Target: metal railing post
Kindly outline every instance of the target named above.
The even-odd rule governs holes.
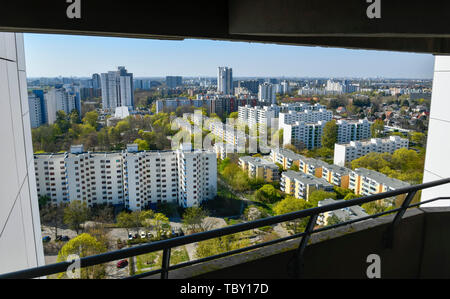
[[[161,279],[168,279],[168,275],[170,263],[171,248],[167,248],[163,250],[162,262],[161,271]]]
[[[318,216],[319,215],[315,214],[310,216],[306,227],[304,232],[305,234],[302,238],[294,257],[294,261],[293,265],[294,275],[295,278],[301,278],[302,272],[303,272],[304,262],[303,255],[312,232],[317,221]]]
[[[394,235],[395,227],[401,222],[402,218],[404,215],[412,200],[417,192],[418,191],[412,191],[408,193],[403,202],[401,208],[397,213],[392,222],[384,234],[384,244],[385,248],[389,248],[392,249],[393,247]]]

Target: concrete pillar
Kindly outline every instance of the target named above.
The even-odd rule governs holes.
[[[35,175],[27,90],[23,34],[5,33],[0,33],[0,134],[1,138],[0,155],[0,260],[0,273],[5,273],[45,264],[44,259],[42,244]]]
[[[426,153],[424,177],[423,183],[450,177],[450,56],[436,56],[435,61],[431,105],[429,126]],[[422,201],[438,197],[450,196],[450,184],[423,190],[422,197]],[[450,206],[450,200],[440,200],[423,206]]]

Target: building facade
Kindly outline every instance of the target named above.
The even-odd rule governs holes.
[[[130,110],[134,110],[134,102],[133,73],[128,73],[124,66],[119,66],[117,71],[110,71],[107,73],[101,73],[101,80],[102,108],[106,110],[107,109],[115,109],[116,107],[127,106]]]
[[[382,153],[386,152],[392,154],[397,150],[401,148],[408,148],[409,144],[409,140],[398,136],[392,136],[383,139],[379,138],[373,138],[368,141],[352,141],[347,144],[335,144],[334,155],[334,164],[341,166],[345,166],[345,164],[359,158],[372,152]]]
[[[226,67],[218,67],[217,88],[217,92],[222,94],[229,95],[233,94],[233,81],[232,68]]]
[[[24,48],[24,39],[22,33],[0,32],[0,123],[2,130],[2,137],[4,142],[1,148],[0,162],[4,170],[1,175],[0,186],[3,193],[0,202],[0,273],[7,273],[45,265],[42,241],[40,218],[33,160],[33,151],[28,100],[26,66]]]
[[[311,193],[317,190],[320,190],[328,192],[333,192],[333,186],[324,179],[315,177],[315,176],[300,172],[293,171],[291,170],[287,170],[281,174],[281,190],[287,194],[292,195],[297,198],[308,200]]]
[[[270,104],[276,104],[276,94],[274,85],[266,82],[264,83],[259,85],[258,96],[258,98],[260,102],[264,102]]]
[[[371,125],[367,119],[361,119],[357,121],[339,120],[336,122],[338,129],[337,143],[348,143],[351,141],[356,141],[371,138]]]
[[[216,183],[217,160],[214,152],[184,150],[170,151],[137,151],[137,146],[129,146],[125,152],[96,153],[84,152],[82,148],[73,146],[70,153],[35,155],[35,169],[38,195],[48,196],[52,204],[81,200],[89,206],[100,204],[123,205],[132,210],[137,210],[147,208],[158,203],[176,203],[184,207],[191,206],[215,197],[217,188]]]
[[[247,173],[249,177],[254,178],[261,179],[270,182],[279,181],[280,178],[278,166],[272,162],[264,159],[250,156],[245,156],[240,158],[239,159],[239,165],[243,171]]]

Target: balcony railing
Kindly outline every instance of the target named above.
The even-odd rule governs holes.
[[[424,204],[443,199],[450,199],[450,197],[440,197],[413,204],[411,202],[418,191],[425,189],[450,183],[450,178],[447,178],[418,185],[405,187],[395,190],[318,207],[252,221],[203,232],[145,244],[134,247],[81,258],[80,263],[81,268],[87,267],[162,250],[163,251],[162,264],[160,269],[155,270],[128,277],[127,279],[142,278],[160,273],[162,279],[167,279],[169,271],[186,267],[200,263],[256,249],[285,241],[302,237],[294,257],[293,277],[301,277],[302,272],[303,255],[309,239],[312,234],[332,229],[361,221],[379,217],[389,214],[396,213],[395,217],[384,235],[384,243],[386,248],[392,248],[394,242],[393,238],[395,229],[401,221],[404,214],[408,208],[417,207]],[[293,234],[289,236],[207,257],[170,266],[170,257],[172,248],[210,239],[289,221],[297,220],[305,217],[309,217],[305,232]],[[401,207],[383,212],[315,229],[314,227],[320,214],[331,211],[397,196],[407,194]],[[74,261],[66,261],[0,275],[0,279],[13,279],[36,278],[67,271]]]

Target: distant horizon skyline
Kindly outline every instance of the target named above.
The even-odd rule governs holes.
[[[433,80],[433,78],[412,78],[390,77],[317,77],[297,76],[299,77],[291,76],[240,76],[238,77],[234,76],[233,79],[281,79],[319,79],[342,80],[346,79],[355,80],[403,80]],[[180,76],[184,79],[217,79],[216,76],[187,76],[177,75],[155,76],[141,76],[137,77],[133,75],[133,79],[164,79],[168,76]],[[91,79],[92,75],[90,76],[32,76],[34,77],[27,76],[28,79],[32,79],[45,78],[49,79],[58,78],[84,79]],[[100,72],[96,74],[101,74]]]
[[[87,78],[93,75],[115,70],[120,66],[124,66],[137,78],[163,78],[167,76],[181,76],[185,78],[216,78],[218,66],[227,66],[233,68],[233,78],[281,78],[318,79],[322,78],[351,79],[392,79],[429,80],[433,79],[434,57],[430,54],[403,53],[399,52],[299,46],[256,43],[189,39],[177,41],[109,37],[41,34],[25,34],[24,36],[27,74],[27,78],[55,78],[60,77]]]

